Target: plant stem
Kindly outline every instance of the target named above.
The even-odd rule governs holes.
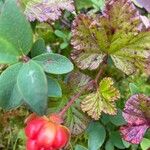
[[[93,85],[93,79],[92,81],[88,83],[85,87],[80,90],[80,92],[74,95],[67,104],[59,113],[60,116],[63,116],[65,113],[71,106],[75,101],[77,99],[82,95],[85,90],[89,88],[90,85]]]
[[[92,80],[87,83],[80,91],[81,92],[79,92],[73,96],[64,108],[59,112],[59,116],[63,116],[65,113],[72,105],[75,101],[77,99],[82,95],[84,91],[88,89],[88,88],[94,84],[98,85],[97,84],[97,83],[101,75],[103,74],[104,70],[104,69],[107,65],[107,61],[108,57],[106,56],[103,60],[103,62],[101,64],[102,66],[99,71],[95,79],[96,80]]]

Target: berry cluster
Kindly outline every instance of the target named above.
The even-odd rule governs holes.
[[[41,117],[37,116],[34,114],[33,114],[27,118],[26,122],[25,133],[27,137],[26,150],[57,150],[61,148],[65,147],[68,142],[70,137],[70,133],[68,129],[64,126],[60,124],[60,119],[54,116],[50,116],[48,119],[46,116]]]

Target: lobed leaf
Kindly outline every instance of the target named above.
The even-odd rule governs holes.
[[[54,21],[58,19],[61,15],[61,11],[66,10],[70,11],[70,12],[74,11],[74,9],[73,0],[52,0],[54,1],[50,0],[32,0],[28,2],[26,6],[25,12],[24,12],[27,17],[30,20],[28,21],[33,21],[37,20],[41,22],[47,21],[49,20]]]
[[[72,37],[73,35],[71,42],[74,47],[74,49],[72,52],[71,56],[79,68],[83,69],[87,69],[91,70],[95,69],[99,66],[103,59],[105,55],[100,51],[101,49],[105,50],[106,47],[105,42],[107,43],[107,37],[104,29],[100,26],[94,22],[94,19],[88,16],[82,14],[78,16],[77,17],[74,21],[72,27]],[[104,45],[100,45],[101,42]]]
[[[139,68],[143,70],[147,67],[148,68],[146,63],[149,57],[150,53],[150,32],[146,30],[146,28],[138,12],[130,0],[109,0],[106,4],[106,6],[102,14],[102,15],[93,16],[89,17],[86,15],[78,15],[73,22],[72,29],[72,40],[71,42],[74,48],[71,54],[71,56],[74,61],[79,68],[93,70],[98,68],[106,55],[109,55],[113,61],[115,66],[122,71],[128,75],[133,73]]]
[[[123,116],[125,120],[126,120],[128,124],[120,128],[120,131],[122,135],[123,139],[131,143],[135,144],[139,144],[141,142],[144,135],[148,128],[150,128],[150,123],[149,125],[150,119],[150,109],[149,111],[150,103],[150,98],[142,94],[138,94],[130,97],[128,101],[126,103],[124,110]]]
[[[65,124],[68,128],[69,127],[70,130],[73,135],[78,135],[82,133],[87,127],[89,122],[89,118],[82,112],[78,103],[74,104],[74,106],[72,106],[66,115],[65,120]]]
[[[113,82],[111,78],[105,78],[100,82],[99,87],[99,89],[95,92],[92,93],[88,95],[82,100],[81,105],[81,110],[82,108],[83,112],[87,112],[89,116],[90,116],[94,119],[97,120],[99,119],[102,112],[107,113],[105,114],[115,115],[117,110],[116,109],[114,101],[115,101],[120,98],[120,94],[118,90],[117,89],[113,87]]]

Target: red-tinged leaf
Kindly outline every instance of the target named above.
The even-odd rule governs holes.
[[[141,142],[144,135],[147,129],[150,128],[150,98],[142,94],[138,94],[130,97],[128,101],[126,102],[123,115],[124,119],[126,120],[128,124],[120,128],[120,131],[122,135],[123,139],[131,143],[135,144],[139,144]]]
[[[71,54],[71,56],[76,65],[81,69],[84,70],[84,69],[93,70],[98,68],[106,55],[109,55],[113,61],[114,65],[120,70],[128,75],[133,73],[139,68],[144,71],[146,62],[150,54],[149,50],[150,48],[150,32],[148,32],[146,28],[148,28],[148,24],[146,20],[142,20],[140,15],[133,4],[130,0],[109,0],[106,4],[106,6],[102,14],[102,15],[93,16],[89,16],[81,14],[77,16],[73,22],[72,29],[72,40],[71,42],[74,48]]]
[[[33,21],[37,20],[41,22],[43,22],[49,20],[55,21],[55,20],[59,19],[59,18],[61,15],[61,11],[63,10],[67,10],[71,12],[74,11],[74,7],[73,2],[72,0],[52,0],[54,1],[50,0],[32,0],[28,2],[26,7],[25,14],[29,20],[29,21]]]
[[[133,144],[139,144],[142,140],[145,133],[149,127],[148,125],[140,125],[136,126],[128,125],[126,126],[122,126],[120,129],[120,131],[124,140]]]

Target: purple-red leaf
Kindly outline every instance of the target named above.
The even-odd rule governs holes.
[[[138,126],[126,125],[128,126],[124,126],[120,128],[121,134],[122,132],[123,138],[124,140],[129,142],[133,144],[139,144],[142,140],[145,133],[148,128],[148,125],[136,125]]]
[[[25,10],[25,14],[27,17],[29,21],[33,21],[37,20],[41,22],[43,22],[49,20],[55,21],[55,20],[59,19],[59,18],[61,15],[61,11],[63,10],[67,10],[71,12],[75,10],[74,9],[73,0],[32,0],[28,2]]]
[[[129,99],[126,103],[124,110],[123,116],[125,120],[126,120],[128,124],[120,128],[120,131],[122,135],[123,139],[131,143],[135,144],[139,144],[141,142],[144,135],[147,129],[150,128],[150,98],[142,94],[138,94],[140,95],[134,95],[131,97]]]

